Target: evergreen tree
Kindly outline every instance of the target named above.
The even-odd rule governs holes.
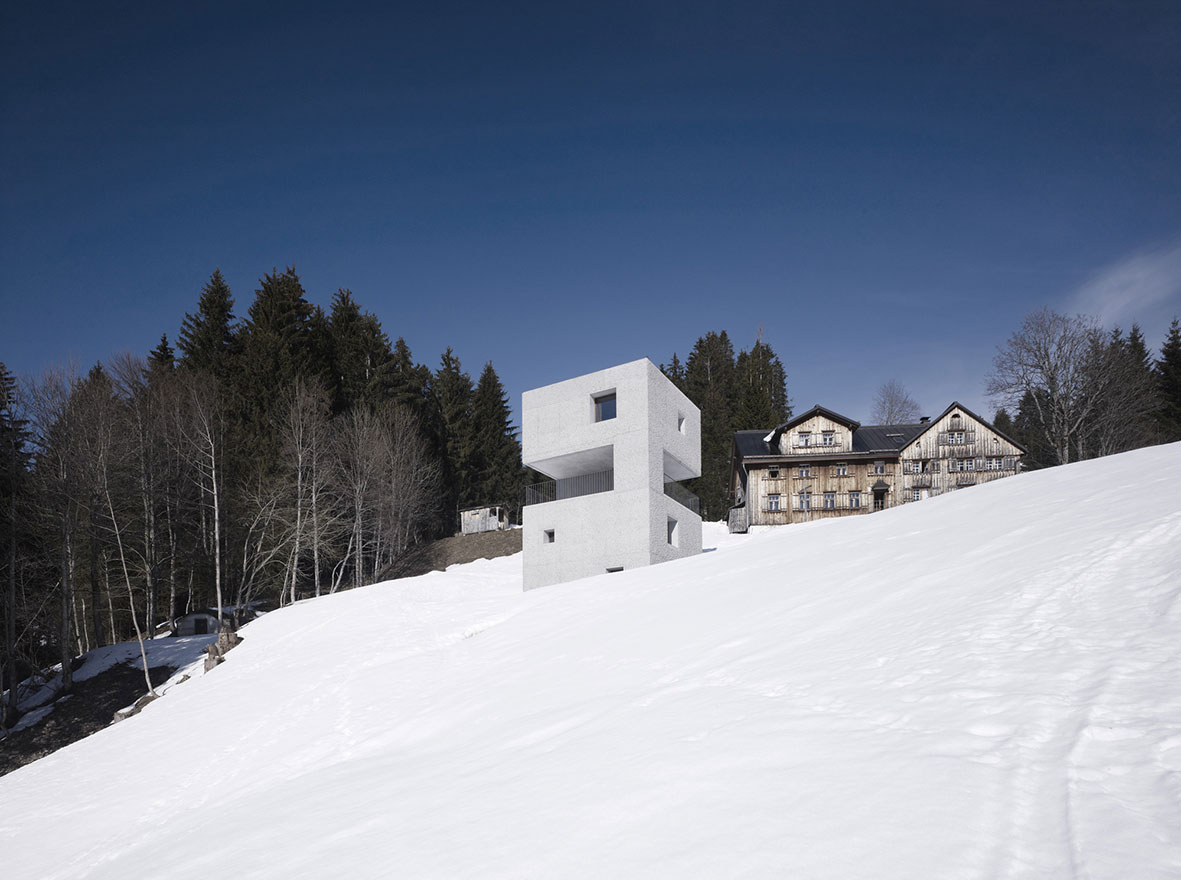
[[[183,320],[177,344],[182,356],[181,363],[188,368],[204,370],[220,378],[224,377],[233,338],[234,317],[233,312],[233,296],[219,269],[215,269],[209,281],[202,290],[196,314],[186,314]]]
[[[235,337],[233,382],[235,414],[241,423],[245,451],[265,473],[274,467],[278,454],[277,426],[281,417],[282,400],[298,376],[312,375],[313,359],[311,324],[313,313],[297,274],[291,267],[281,273],[275,271],[264,276],[248,311],[248,317]]]
[[[169,343],[166,334],[162,334],[160,343],[149,354],[149,360],[150,368],[154,371],[170,371],[175,365],[175,354],[173,349]]]
[[[371,387],[376,385],[378,375],[391,357],[389,340],[376,317],[367,312],[363,312],[348,289],[341,289],[334,295],[328,322],[331,368],[331,389],[334,412],[339,413],[363,400]]]
[[[680,390],[684,391],[685,375],[684,368],[675,352],[674,351],[670,364],[661,364],[659,368],[664,375]]]
[[[1159,429],[1160,442],[1173,442],[1181,440],[1181,326],[1175,317],[1171,323],[1168,333],[1154,368],[1158,401],[1156,419]]]
[[[702,455],[702,476],[689,485],[700,497],[703,518],[713,520],[726,518],[729,505],[727,489],[729,477],[729,458],[734,426],[737,379],[733,346],[724,330],[719,333],[709,332],[698,340],[686,362],[684,392],[701,411]]]
[[[1017,413],[1012,422],[1012,432],[1010,436],[1026,447],[1027,453],[1022,459],[1022,468],[1027,469],[1037,469],[1055,466],[1057,462],[1055,450],[1046,437],[1037,414],[1037,404],[1034,398],[1035,392],[1031,390],[1026,392],[1019,402]],[[1042,409],[1047,407],[1043,401]]]
[[[0,728],[6,729],[18,718],[17,685],[22,677],[16,662],[17,628],[17,584],[18,550],[22,519],[20,508],[24,506],[29,464],[27,421],[18,414],[16,380],[0,361],[0,561],[0,571],[3,575],[0,593],[4,597],[0,605],[3,653],[0,657],[0,695],[7,689],[9,699],[0,704]]]
[[[503,504],[509,506],[515,515],[522,483],[521,451],[511,419],[509,400],[491,362],[487,362],[481,374],[472,398],[471,419],[473,434],[472,461],[472,481],[477,504]]]
[[[736,375],[739,388],[732,430],[772,428],[791,418],[786,389],[786,374],[781,362],[769,346],[759,338],[749,352],[743,351],[739,354],[736,363]]]
[[[1009,414],[1006,409],[1002,407],[995,414],[992,421],[993,427],[1006,436],[1016,439],[1015,432],[1015,427],[1012,418]]]
[[[473,506],[478,501],[473,479],[473,429],[471,419],[471,405],[474,391],[470,375],[463,371],[458,358],[449,347],[442,356],[440,368],[436,371],[434,387],[439,409],[445,453],[443,473],[448,516],[454,515],[456,509]]]

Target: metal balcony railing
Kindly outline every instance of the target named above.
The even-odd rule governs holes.
[[[614,470],[598,472],[554,480],[549,480],[526,486],[522,489],[522,502],[524,506],[544,503],[612,491],[614,487]]]
[[[669,481],[664,483],[664,493],[675,501],[684,506],[696,514],[700,514],[700,505],[699,498],[683,486],[678,483]]]

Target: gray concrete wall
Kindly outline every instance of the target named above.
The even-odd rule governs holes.
[[[633,568],[701,552],[701,518],[664,494],[665,476],[681,481],[700,474],[700,413],[647,358],[525,392],[522,403],[523,463],[552,478],[563,479],[614,469],[614,491],[526,506],[523,513],[524,585],[528,589],[603,573],[609,568]],[[612,391],[616,396],[616,418],[595,422],[594,398]],[[668,517],[677,520],[676,546],[668,542]],[[545,542],[545,531],[554,530],[554,543]]]

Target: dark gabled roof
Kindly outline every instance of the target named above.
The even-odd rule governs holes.
[[[860,423],[818,404],[809,410],[799,415],[793,417],[775,429],[775,433],[781,433],[815,416],[820,415],[855,430],[859,427]]]
[[[735,432],[734,443],[739,459],[759,456],[778,455],[778,450],[771,447],[765,440],[769,432],[765,430],[745,430]]]
[[[853,452],[898,452],[926,430],[929,425],[922,424],[863,426],[853,432]]]

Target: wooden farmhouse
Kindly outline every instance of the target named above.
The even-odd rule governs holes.
[[[737,431],[733,440],[729,491],[733,500],[729,521],[731,531],[742,532],[752,526],[781,525],[821,518],[854,515],[892,507],[1017,473],[1025,448],[955,401],[938,417],[913,424],[865,426],[819,405],[771,430]]]

